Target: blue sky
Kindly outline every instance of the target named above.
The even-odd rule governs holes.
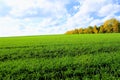
[[[118,18],[116,19],[120,20],[120,1],[118,0],[0,0],[0,37],[7,36],[14,36],[31,35],[35,35],[54,34],[61,34],[69,30],[76,28],[86,27],[90,25],[92,26],[101,24],[106,20],[112,18]]]

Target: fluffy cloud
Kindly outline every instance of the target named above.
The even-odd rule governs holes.
[[[0,36],[4,36],[8,35],[8,36],[12,35],[16,35],[20,33],[18,32],[22,32],[19,30],[19,25],[20,25],[19,21],[17,19],[15,20],[11,18],[6,16],[7,17],[4,17],[0,18]],[[14,25],[13,26],[13,24],[14,24]]]
[[[80,3],[79,11],[73,16],[69,17],[66,24],[63,26],[69,27],[66,29],[70,30],[69,29],[79,28],[77,27],[86,27],[90,25],[92,26],[96,25],[100,25],[101,24],[106,20],[114,17],[115,18],[119,19],[118,16],[120,16],[120,12],[119,8],[120,10],[120,5],[116,2],[113,0],[108,0],[110,1],[104,0],[91,0],[93,1],[89,0],[85,0],[83,1],[79,1]],[[116,15],[117,12],[119,15]]]
[[[51,34],[59,34],[71,29],[83,27],[87,27],[89,25],[99,25],[108,19],[114,17],[120,20],[120,6],[118,3],[118,1],[111,0],[107,1],[109,0],[72,0],[15,0],[10,2],[10,0],[0,0],[0,36],[8,36],[27,35],[32,35]]]
[[[109,15],[107,14],[111,15],[109,14],[114,14],[118,12],[120,12],[119,8],[120,10],[120,5],[114,4],[110,4],[106,5],[100,9],[98,13],[99,13],[99,16],[104,16],[102,17]],[[112,10],[112,11],[111,12],[111,10]]]
[[[66,13],[67,12],[65,8],[65,4],[69,3],[68,2],[68,0],[67,0],[63,2],[63,0],[57,0],[59,1],[53,0],[15,0],[11,2],[8,0],[4,0],[3,2],[8,6],[11,8],[10,15],[14,16],[15,17],[21,17],[25,16],[24,17],[29,15],[29,17],[31,16],[35,16],[36,14],[37,18],[39,16],[53,16],[58,17]]]

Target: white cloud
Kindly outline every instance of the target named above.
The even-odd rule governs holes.
[[[105,5],[111,3],[111,0],[107,1],[108,0],[85,0],[81,3],[80,12],[78,12],[82,15],[90,14],[92,12],[98,12],[99,9]]]
[[[102,19],[93,19],[90,23],[89,25],[92,26],[96,25],[99,26],[104,23],[104,21],[108,20],[104,18]]]
[[[80,5],[79,5],[72,7],[76,10],[78,10],[80,7]]]
[[[65,31],[64,28],[59,25],[57,26],[53,26],[59,22],[59,20],[55,21],[51,18],[43,19],[42,20],[38,22],[34,22],[35,19],[32,20],[27,18],[20,20],[22,19],[15,19],[8,16],[5,17],[1,17],[0,20],[1,21],[0,24],[1,25],[0,28],[0,36],[12,36],[27,35],[35,35],[50,34],[54,34],[58,33],[56,34],[63,33]]]
[[[75,15],[68,18],[67,23],[63,26],[68,27],[68,30],[71,29],[83,27],[86,27],[90,25],[92,26],[96,25],[100,25],[102,23],[106,20],[114,17],[117,18],[114,14],[118,12],[120,12],[120,7],[119,7],[120,5],[119,5],[115,3],[113,3],[113,0],[108,0],[110,1],[104,0],[84,0],[81,2],[80,0],[80,5],[79,10]],[[105,16],[101,19],[98,18],[101,17],[101,15],[103,16]],[[97,18],[94,18],[95,17]]]
[[[10,2],[9,0],[4,0],[3,2],[12,9],[10,12],[11,15],[18,16],[22,16],[25,15],[23,14],[27,12],[25,11],[31,8],[33,8],[37,5],[35,5],[35,1],[33,0],[15,0]]]
[[[1,18],[0,19],[0,36],[13,35],[15,35],[19,33],[21,31],[17,28],[19,28],[19,23],[17,19],[15,20],[9,17],[3,17]],[[14,24],[14,25],[13,26],[13,24]]]
[[[39,14],[37,15],[42,14],[42,15],[44,14],[48,15],[48,14],[51,16],[60,17],[65,14],[67,13],[65,6],[66,3],[67,5],[68,1],[69,0],[67,0],[63,2],[63,0],[57,0],[59,1],[51,0],[15,0],[11,2],[9,0],[5,0],[3,1],[7,6],[11,7],[12,10],[10,11],[10,15],[17,17],[20,17],[28,15],[34,15]],[[52,15],[50,15],[51,13]]]
[[[58,21],[62,21],[58,19],[60,19],[67,14],[66,7],[65,9],[65,4],[66,4],[70,1],[66,0],[67,1],[61,0],[57,0],[59,1],[53,0],[23,0],[15,0],[11,2],[9,0],[5,0],[1,2],[3,3],[12,9],[11,10],[6,16],[2,17],[0,17],[0,22],[1,20],[0,25],[1,25],[0,28],[0,36],[7,36],[24,35],[29,35],[46,34],[50,33],[52,34],[58,32],[58,30],[60,27],[59,25],[57,29],[56,27],[58,26],[53,26],[61,22]],[[35,17],[31,18],[32,17],[27,17],[25,16],[31,15],[35,15],[37,14],[44,14],[48,15],[48,17],[40,16]],[[38,10],[39,8],[40,10],[40,11]],[[33,10],[34,9],[36,10]]]
[[[76,28],[85,27],[89,26],[90,25],[97,25],[102,23],[106,20],[114,17],[120,20],[120,15],[117,15],[115,14],[120,12],[120,5],[117,4],[112,0],[75,0],[78,1],[80,5],[77,5],[73,6],[73,9],[77,10],[74,15],[71,15],[71,13],[67,13],[70,11],[67,11],[66,5],[72,2],[72,0],[15,0],[10,2],[10,0],[0,0],[0,5],[1,3],[4,5],[10,8],[10,12],[7,13],[7,15],[0,17],[0,36],[5,36],[24,35],[33,35],[50,34],[63,33],[68,30]],[[2,8],[3,10],[4,6],[2,6]]]
[[[93,20],[93,17],[90,16],[91,12],[95,12],[99,9],[97,8],[100,8],[101,5],[98,3],[101,2],[101,4],[105,2],[101,1],[95,0],[92,1],[88,0],[84,0],[83,2],[82,0],[82,4],[80,1],[80,5],[81,5],[78,12],[73,16],[69,17],[66,24],[64,26],[69,28],[67,29],[72,29],[82,27],[87,27],[89,23]]]
[[[116,12],[120,12],[119,9],[120,9],[120,5],[114,4],[110,4],[103,6],[99,11],[98,13],[100,14],[98,15],[103,17],[109,15],[107,14],[111,15],[109,14],[115,14]]]

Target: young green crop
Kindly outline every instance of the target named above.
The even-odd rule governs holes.
[[[71,35],[60,35],[40,36],[36,36],[20,37],[16,37],[0,38],[0,80],[19,80],[17,79],[26,80],[52,80],[50,79],[57,80],[61,80],[59,79],[66,80],[72,80],[70,79],[77,80],[102,80],[115,80],[113,79],[119,80],[120,78],[120,34],[115,33],[117,34],[91,34]]]

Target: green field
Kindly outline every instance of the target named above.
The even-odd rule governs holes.
[[[61,80],[111,80],[120,80],[120,34],[115,33],[117,34],[90,34],[70,35],[54,35],[38,36],[18,37],[14,37],[0,38],[0,80]]]

